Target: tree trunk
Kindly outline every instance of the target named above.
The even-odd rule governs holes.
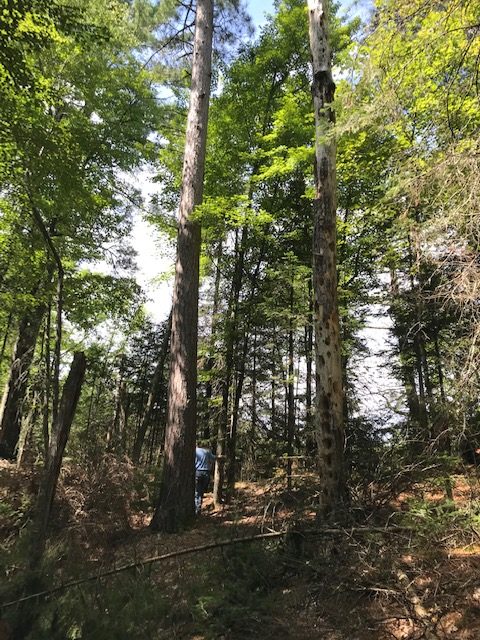
[[[116,404],[110,439],[106,441],[108,450],[112,451],[118,454],[125,454],[128,405],[128,394],[126,382],[122,375],[118,384]]]
[[[276,377],[277,373],[276,358],[276,347],[275,342],[273,342],[272,349],[271,374],[271,383],[270,406],[271,438],[274,439],[276,434],[276,424],[277,420],[276,411]]]
[[[191,218],[194,208],[202,202],[209,101],[210,92],[213,25],[213,0],[197,0],[190,102],[188,115],[179,212],[179,226],[177,242],[177,255],[172,310],[171,352],[164,462],[160,498],[151,523],[153,530],[174,531],[194,517],[194,463],[196,428],[196,405],[199,263],[201,236],[200,225]]]
[[[435,365],[436,369],[441,401],[438,408],[438,412],[436,418],[436,425],[435,436],[438,440],[437,446],[439,450],[451,454],[452,447],[451,440],[450,422],[448,413],[447,400],[444,383],[444,377],[439,342],[439,332],[438,327],[434,327],[434,345]]]
[[[325,515],[335,510],[345,498],[343,398],[339,322],[337,299],[336,243],[336,192],[335,145],[333,139],[334,114],[331,106],[335,90],[331,69],[331,54],[328,35],[328,7],[325,0],[308,0],[310,44],[313,68],[313,82],[312,89],[314,106],[316,134],[315,157],[315,184],[313,246],[313,273],[316,380],[315,432],[317,441],[320,478],[320,513]]]
[[[172,317],[172,313],[170,313],[161,345],[157,364],[154,372],[148,397],[142,416],[140,424],[136,434],[132,455],[132,461],[137,464],[140,460],[141,452],[148,426],[151,420],[153,408],[155,403],[159,397],[163,386],[163,377],[164,369],[171,337]]]
[[[409,275],[410,285],[416,320],[414,331],[413,347],[415,356],[415,364],[417,373],[419,405],[419,419],[420,431],[418,435],[419,445],[423,446],[428,443],[429,433],[429,417],[427,407],[427,403],[425,383],[425,378],[426,372],[424,368],[422,354],[422,338],[423,324],[422,303],[419,288],[415,281],[414,272],[421,259],[419,248],[419,240],[418,235],[414,228],[411,228],[408,237],[408,245]],[[416,216],[418,223],[418,210]]]
[[[11,326],[13,317],[13,313],[11,311],[8,316],[6,325],[4,331],[4,335],[0,352],[0,372],[3,367],[2,367],[8,340],[10,333]]]
[[[215,343],[217,338],[218,326],[218,315],[220,299],[220,290],[221,274],[220,263],[223,251],[223,241],[221,240],[218,245],[216,256],[217,263],[216,267],[212,311],[211,330],[209,344],[209,353],[205,369],[208,376],[205,393],[206,407],[204,419],[203,440],[210,440],[214,432],[213,425],[217,424],[218,416],[217,412],[212,410],[212,396],[216,396],[219,389],[218,380],[215,376],[216,362]]]
[[[415,439],[418,437],[418,427],[422,422],[421,407],[416,384],[414,368],[409,362],[411,359],[405,345],[405,337],[399,324],[397,307],[400,296],[399,284],[397,274],[395,268],[390,268],[390,285],[392,300],[389,311],[393,320],[394,332],[398,342],[398,346],[400,366],[400,376],[405,389],[406,400],[411,423],[416,427]]]
[[[234,357],[234,349],[237,331],[239,308],[239,302],[244,265],[245,249],[248,234],[247,228],[243,227],[240,241],[238,235],[238,230],[236,230],[235,241],[235,268],[230,291],[228,308],[226,316],[225,339],[225,363],[222,384],[222,403],[218,421],[216,456],[222,460],[227,450],[226,442],[232,374]],[[215,506],[219,507],[223,502],[223,492],[225,469],[224,463],[215,465],[213,497]]]
[[[41,407],[40,393],[37,388],[33,387],[31,394],[31,399],[28,413],[26,417],[22,419],[22,426],[18,444],[17,463],[17,468],[24,466],[25,460],[25,453],[30,447],[33,428],[36,423]]]
[[[309,308],[307,319],[307,323],[305,327],[305,349],[306,371],[306,379],[305,402],[306,406],[305,427],[306,437],[305,446],[307,456],[313,456],[316,451],[316,446],[314,434],[312,426],[313,417],[312,408],[312,382],[313,348],[313,308],[312,285],[310,278],[308,284]]]
[[[35,566],[42,555],[45,547],[48,524],[63,457],[79,398],[86,370],[86,360],[83,352],[76,352],[68,376],[63,388],[56,421],[53,426],[50,442],[48,459],[39,491],[34,528],[33,548],[31,558],[32,566]]]
[[[256,459],[256,438],[258,417],[257,412],[257,350],[258,346],[257,331],[255,328],[253,340],[253,359],[252,366],[251,389],[251,422],[248,447],[249,447],[249,474],[252,481],[255,477]]]
[[[250,329],[248,321],[244,327],[243,342],[240,364],[237,363],[237,377],[231,419],[229,436],[227,450],[228,454],[227,459],[228,463],[227,468],[227,501],[231,500],[235,489],[236,473],[236,449],[240,402],[242,397],[243,387],[245,376],[246,359],[248,352]],[[265,240],[262,243],[255,270],[251,277],[251,288],[249,298],[245,308],[251,309],[254,303],[257,285],[260,275],[260,271],[264,256],[266,245]],[[238,307],[235,314],[238,315]],[[243,261],[242,266],[241,272],[243,272]]]
[[[23,405],[26,394],[30,369],[42,320],[46,310],[45,304],[41,303],[25,314],[20,323],[9,376],[4,393],[0,410],[0,457],[9,458],[14,458],[19,438],[21,426]]]
[[[239,364],[238,375],[236,382],[234,398],[231,417],[230,428],[227,450],[228,454],[227,477],[227,486],[226,501],[230,502],[234,494],[237,471],[237,463],[236,452],[240,403],[242,396],[245,377],[245,369],[249,339],[248,326],[245,330],[241,359]]]
[[[419,415],[420,426],[421,430],[419,435],[423,443],[426,443],[428,435],[428,430],[429,420],[427,410],[427,405],[425,388],[424,373],[419,337],[417,334],[414,339],[414,344],[415,360],[417,373],[419,396],[419,406],[420,410]]]
[[[43,449],[45,461],[48,457],[48,449],[50,437],[50,401],[51,379],[51,347],[50,343],[51,335],[51,303],[49,303],[46,314],[44,340],[42,357],[44,368],[43,393],[42,420]]]
[[[118,454],[123,453],[122,448],[122,438],[126,428],[128,395],[126,382],[124,378],[125,362],[125,355],[122,355],[119,370],[119,376],[116,393],[115,409],[112,421],[109,424],[106,436],[106,449],[110,452],[114,452]]]
[[[435,356],[435,362],[440,392],[442,403],[446,404],[446,399],[442,361],[439,344],[439,332],[437,328],[435,330],[434,344]]]
[[[290,314],[288,340],[288,392],[287,415],[287,490],[291,491],[292,487],[292,471],[293,447],[295,428],[295,411],[294,388],[294,341],[293,318],[294,294],[293,284],[290,289]]]

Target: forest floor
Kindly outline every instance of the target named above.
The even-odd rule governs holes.
[[[202,513],[190,529],[174,534],[155,534],[149,530],[152,478],[139,477],[129,464],[111,459],[88,472],[68,464],[61,478],[49,549],[43,570],[48,587],[137,563],[137,567],[53,593],[50,597],[34,600],[39,619],[27,638],[114,640],[130,639],[233,640],[239,639],[406,640],[480,640],[480,481],[475,471],[452,476],[453,501],[446,499],[438,481],[420,482],[390,499],[359,501],[348,521],[322,526],[315,518],[315,477],[307,472],[299,475],[291,492],[286,491],[284,478],[253,483],[238,483],[234,502],[215,511],[211,496],[207,494]],[[12,464],[0,463],[0,535],[5,553],[1,568],[13,584],[21,572],[22,537],[37,481],[35,471],[18,471]],[[7,640],[16,607],[7,607],[0,622],[0,640]],[[271,532],[290,532],[278,537],[222,546],[225,541]],[[209,544],[212,548],[149,563],[145,559]]]

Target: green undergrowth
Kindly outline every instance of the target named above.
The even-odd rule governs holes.
[[[269,633],[265,637],[275,636],[271,614],[276,605],[276,594],[284,579],[283,546],[278,542],[259,545],[239,546],[210,552],[206,555],[191,557],[189,561],[167,566],[155,565],[150,568],[119,574],[57,592],[46,598],[28,601],[28,624],[24,625],[26,608],[14,607],[4,610],[4,619],[14,628],[21,629],[21,637],[27,640],[81,640],[85,639],[106,640],[187,638],[198,636],[205,639],[257,637],[257,633]],[[51,553],[44,564],[43,589],[58,581],[48,577],[54,573],[55,561]],[[57,563],[61,561],[62,551],[57,547]],[[10,593],[16,592],[20,596],[22,590],[10,588]]]
[[[203,562],[202,579],[191,584],[188,590],[188,599],[193,605],[192,612],[196,629],[207,638],[217,638],[223,636],[230,638],[261,637],[255,635],[266,631],[272,624],[272,613],[276,607],[277,592],[285,580],[283,559],[284,557],[283,544],[238,546],[225,549],[214,563]]]
[[[155,638],[161,618],[167,615],[168,602],[161,590],[156,589],[145,577],[133,576],[129,577],[124,576],[86,586],[82,585],[53,595],[48,599],[29,606],[29,613],[32,618],[31,628],[25,631],[25,640],[77,640],[84,639],[107,640],[123,640],[127,638]],[[18,619],[18,611],[4,617],[14,628],[21,628],[22,621]]]
[[[408,510],[401,515],[400,522],[415,531],[419,536],[423,536],[430,541],[440,541],[447,536],[458,537],[458,543],[462,543],[462,538],[468,537],[471,531],[480,531],[480,500],[473,500],[466,505],[459,507],[454,501],[447,499],[435,501],[423,498],[413,498],[408,501]]]

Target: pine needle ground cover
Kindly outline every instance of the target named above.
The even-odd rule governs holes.
[[[314,517],[315,479],[307,474],[287,493],[281,474],[274,481],[240,484],[234,503],[216,511],[208,494],[205,511],[190,529],[172,535],[151,533],[147,526],[151,513],[144,474],[139,482],[129,463],[109,457],[95,470],[63,474],[47,555],[42,566],[42,584],[45,591],[78,579],[79,584],[27,602],[33,620],[25,639],[89,638],[102,639],[142,638],[200,640],[248,638],[320,638],[330,640],[450,638],[474,640],[480,636],[480,518],[478,478],[474,473],[452,476],[453,500],[446,500],[437,480],[419,482],[392,498],[390,503],[356,502],[349,520],[324,526]],[[19,472],[13,464],[1,463],[2,526],[2,604],[26,593],[17,587],[19,578],[27,564],[25,539],[35,483],[35,470]],[[8,638],[21,604],[2,608],[2,637]],[[141,560],[210,544],[213,548],[145,565]],[[271,532],[286,533],[275,538],[222,546],[225,541]],[[88,498],[96,481],[103,486],[97,501]],[[129,563],[133,566],[127,571],[114,571]],[[108,577],[94,578],[104,571],[113,571]],[[90,582],[79,582],[87,575],[93,578]]]

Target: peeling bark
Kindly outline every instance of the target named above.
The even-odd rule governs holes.
[[[331,52],[329,43],[327,3],[323,0],[308,0],[310,45],[312,57],[313,75],[312,89],[316,129],[315,160],[315,183],[313,249],[313,269],[314,315],[316,368],[316,398],[314,422],[318,451],[318,464],[320,476],[320,514],[325,515],[335,511],[345,498],[343,397],[339,319],[337,299],[336,242],[336,172],[335,161],[336,151],[332,130],[335,119],[332,107],[335,89],[331,69]]]

